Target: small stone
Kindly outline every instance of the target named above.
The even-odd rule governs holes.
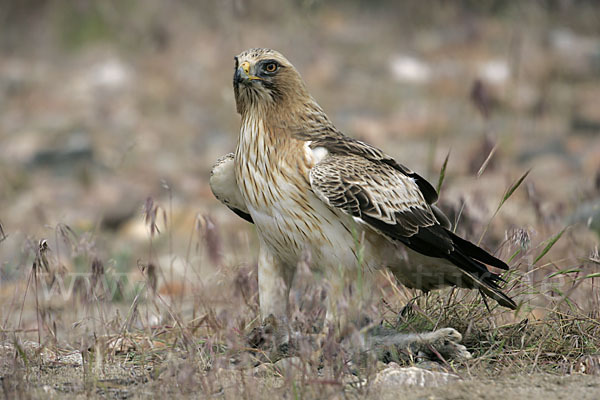
[[[414,367],[408,367],[404,368],[394,365],[379,372],[372,383],[372,387],[377,390],[389,390],[399,386],[435,387],[441,386],[461,379],[458,375],[442,372],[430,371],[420,368]]]

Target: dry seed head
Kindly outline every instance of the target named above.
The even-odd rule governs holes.
[[[46,239],[41,239],[38,246],[40,254],[42,254],[49,249],[49,247]]]
[[[217,227],[210,216],[198,214],[196,216],[196,223],[195,228],[200,238],[202,237],[205,239],[205,243],[210,260],[216,265],[220,264],[222,260],[222,247],[220,235]],[[196,250],[198,250],[199,243],[197,243]]]
[[[589,257],[590,261],[594,262],[595,263],[600,264],[600,258],[599,249],[597,244],[591,252]]]
[[[97,257],[95,257],[92,262],[91,269],[92,269],[91,288],[93,290],[95,290],[96,285],[104,274],[105,272],[103,262]]]
[[[522,250],[528,250],[531,243],[531,239],[529,230],[525,228],[517,228],[513,233],[511,239],[515,245],[519,246]]]
[[[46,273],[50,271],[47,253],[50,249],[48,243],[46,239],[42,239],[38,241],[38,246],[35,253],[35,258],[32,267],[34,269],[42,268]]]
[[[144,217],[144,222],[149,226],[150,230],[151,237],[154,237],[155,234],[161,234],[156,223],[157,219],[158,212],[161,208],[159,205],[155,204],[153,198],[149,196],[146,200],[143,211]],[[167,213],[163,212],[163,218],[166,226],[166,214]]]
[[[483,117],[484,119],[488,119],[490,115],[492,107],[492,97],[490,93],[488,88],[481,79],[476,79],[473,84],[471,89],[470,98],[472,102]]]
[[[78,247],[78,242],[76,233],[67,225],[62,223],[58,223],[56,227],[56,231],[57,231],[64,244],[72,250],[70,251],[76,251]]]
[[[1,220],[0,223],[0,243],[6,239],[7,238],[7,234],[6,236]]]
[[[158,277],[157,278],[156,266],[152,263],[150,262],[149,264],[143,267],[143,270],[146,274],[148,281],[148,286],[152,289],[153,293],[156,293]]]
[[[217,227],[210,217],[207,216],[206,219],[207,223],[206,228],[206,244],[208,252],[209,257],[213,264],[218,265],[221,263],[222,255],[222,249],[220,235]]]

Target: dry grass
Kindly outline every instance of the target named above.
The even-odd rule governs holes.
[[[273,354],[250,347],[247,335],[259,326],[255,267],[222,268],[224,286],[213,287],[194,277],[194,264],[184,260],[185,274],[174,279],[169,267],[138,261],[138,274],[120,274],[99,258],[92,237],[85,233],[79,234],[65,224],[55,227],[56,239],[69,247],[67,251],[55,253],[46,240],[28,243],[32,261],[25,288],[17,286],[10,305],[3,312],[2,376],[5,396],[39,393],[124,397],[180,393],[187,395],[258,398],[277,393],[302,398],[321,398],[325,396],[368,396],[368,383],[382,367],[380,359],[361,349],[359,327],[315,341],[315,326],[322,326],[323,313],[322,294],[328,283],[313,275],[308,262],[304,260],[291,295],[293,314],[290,330],[298,335],[293,359],[271,365]],[[476,291],[449,289],[422,295],[400,287],[388,273],[379,274],[376,295],[368,296],[361,305],[368,319],[402,332],[421,332],[450,326],[460,331],[475,359],[459,364],[440,359],[439,364],[465,378],[542,372],[556,374],[597,373],[600,348],[600,322],[598,318],[597,255],[593,254],[579,265],[568,265],[534,283],[527,276],[550,270],[554,263],[539,263],[567,235],[563,229],[558,234],[535,244],[521,230],[503,242],[496,252],[509,255],[514,269],[505,275],[507,292],[519,300],[519,309],[513,313],[485,301]],[[221,259],[222,240],[213,221],[198,215],[188,239],[186,260],[196,253],[216,262]],[[148,259],[155,259],[156,244],[164,235],[163,249],[173,242],[170,209],[149,198],[145,201],[143,217],[148,230]],[[382,360],[419,365],[419,359],[391,353]],[[35,313],[35,329],[22,325],[29,311]],[[87,264],[87,271],[67,272],[65,265]],[[481,221],[479,229],[486,229],[490,222]],[[505,194],[498,211],[509,198]],[[591,296],[585,307],[582,298]]]
[[[40,14],[0,4],[0,19],[8,15],[40,22],[22,39],[31,46],[14,45],[23,28],[7,22],[1,37],[0,126],[0,392],[5,399],[49,396],[129,398],[168,396],[237,398],[347,398],[376,396],[368,384],[384,365],[361,347],[360,325],[324,338],[316,335],[323,323],[323,295],[330,282],[312,272],[309,258],[301,262],[290,298],[292,314],[290,331],[297,332],[295,357],[278,363],[265,362],[275,355],[249,346],[248,336],[259,328],[254,230],[215,201],[207,190],[208,168],[217,157],[232,150],[238,125],[229,88],[231,57],[242,49],[259,44],[281,49],[301,69],[308,86],[343,131],[377,145],[427,176],[441,191],[441,207],[450,214],[459,234],[477,242],[511,265],[504,288],[520,304],[516,313],[502,309],[473,291],[449,289],[423,295],[399,286],[387,273],[377,272],[346,297],[348,307],[359,307],[365,319],[407,333],[453,326],[475,358],[461,363],[438,359],[437,366],[479,383],[528,373],[559,376],[600,373],[600,305],[597,209],[600,146],[597,137],[597,50],[589,50],[600,36],[591,3],[582,1],[568,10],[553,2],[533,2],[513,7],[498,1],[475,6],[445,5],[434,9],[412,2],[396,6],[311,2],[289,3],[275,13],[274,2],[239,2],[199,5],[180,2],[167,9],[158,2],[103,2],[74,7],[30,0]],[[429,67],[429,82],[416,81],[393,67],[409,56]],[[385,354],[386,361],[432,367],[398,348]],[[492,82],[490,76],[506,65],[507,79]],[[561,41],[571,40],[567,54]]]

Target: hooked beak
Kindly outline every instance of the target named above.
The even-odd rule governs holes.
[[[243,83],[249,83],[250,81],[257,80],[261,80],[263,79],[256,76],[250,74],[250,69],[251,67],[249,62],[247,61],[242,62],[236,70],[235,77],[236,82]]]

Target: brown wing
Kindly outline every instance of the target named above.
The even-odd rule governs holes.
[[[425,179],[407,167],[399,163],[393,158],[375,147],[356,139],[351,138],[345,135],[336,129],[326,117],[322,110],[315,110],[309,121],[305,121],[305,125],[301,127],[287,127],[299,139],[311,141],[311,148],[322,147],[327,149],[330,154],[338,154],[343,155],[352,154],[377,163],[387,165],[406,176],[413,179],[425,200],[428,204],[432,204],[436,202],[438,198],[438,194],[434,187]]]
[[[333,155],[327,157],[313,168],[310,173],[310,180],[313,191],[330,206],[341,209],[348,214],[361,220],[395,239],[408,238],[418,233],[420,228],[430,227],[437,224],[436,218],[414,179],[400,172],[388,164],[373,162],[363,157],[355,155]],[[382,229],[380,224],[385,224],[386,228]],[[389,231],[393,226],[393,232]]]
[[[439,223],[415,179],[405,174],[386,162],[376,162],[353,154],[347,155],[332,154],[327,156],[312,168],[309,175],[311,186],[315,194],[330,206],[341,210],[393,240],[400,241],[415,251],[431,257],[447,259],[463,271],[471,280],[470,287],[479,287],[483,292],[497,300],[501,304],[512,309],[516,308],[516,304],[501,291],[497,283],[502,280],[499,275],[490,272],[483,263],[505,269],[509,269],[506,264],[475,245],[457,236]]]

